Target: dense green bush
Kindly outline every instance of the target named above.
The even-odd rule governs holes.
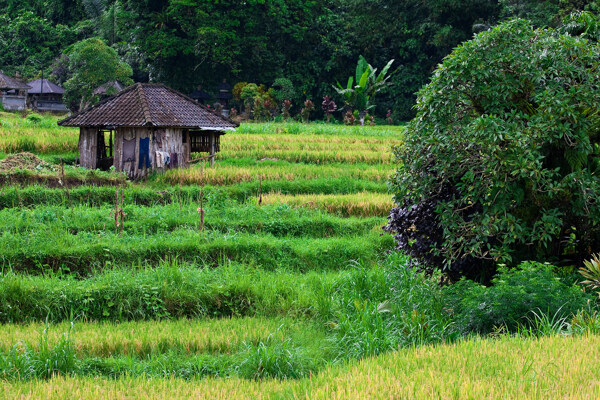
[[[582,38],[564,35],[552,30],[533,29],[527,21],[513,20],[478,35],[454,50],[436,71],[431,82],[419,92],[416,117],[408,126],[404,145],[395,149],[396,158],[402,164],[393,181],[398,208],[392,211],[388,229],[396,233],[398,247],[419,259],[450,272],[462,271],[474,276],[499,262],[514,265],[526,259],[546,260],[565,256],[571,259],[584,256],[597,249],[600,237],[600,177],[600,111],[598,107],[600,95],[600,46]]]
[[[456,328],[462,335],[472,332],[481,333],[489,333],[499,328],[505,328],[511,332],[535,323],[534,313],[556,319],[573,315],[585,306],[594,297],[582,291],[580,287],[562,282],[552,271],[552,266],[535,262],[524,262],[514,269],[501,268],[499,273],[492,281],[492,285],[488,287],[464,279],[455,284],[444,288],[444,303],[453,319]]]

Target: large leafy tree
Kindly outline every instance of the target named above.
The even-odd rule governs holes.
[[[119,59],[116,51],[99,38],[90,38],[76,43],[66,51],[64,59],[69,77],[64,84],[65,88],[64,100],[73,109],[82,108],[94,102],[93,91],[100,85],[108,81],[117,80],[127,85],[132,83],[132,70],[130,66]]]
[[[600,242],[600,112],[598,100],[600,96],[600,46],[595,42],[576,36],[565,35],[551,29],[535,29],[525,20],[515,20],[478,35],[453,51],[436,71],[431,82],[419,92],[416,116],[408,126],[404,145],[396,149],[395,154],[402,165],[394,179],[398,208],[392,211],[389,229],[395,232],[399,247],[424,262],[452,273],[479,274],[499,262],[514,264],[523,259],[581,260],[597,249]]]

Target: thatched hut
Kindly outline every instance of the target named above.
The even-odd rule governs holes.
[[[220,151],[220,136],[236,128],[238,124],[209,110],[190,98],[161,84],[142,84],[138,83],[103,101],[59,122],[61,126],[80,127],[79,146],[78,145],[80,165],[89,168],[99,168],[106,169],[113,165],[117,171],[125,171],[130,178],[139,178],[145,176],[149,171],[185,167],[190,163],[192,153],[207,152],[213,165],[215,153]]]

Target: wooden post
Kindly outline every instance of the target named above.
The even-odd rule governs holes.
[[[210,136],[210,166],[211,168],[214,167],[215,157],[215,133],[211,133]]]
[[[118,199],[119,193],[118,188],[115,192],[115,204],[114,215],[115,235],[116,235],[118,231],[118,222],[119,214],[118,203],[119,205]]]
[[[109,157],[113,157],[113,130],[110,130],[109,133]],[[114,165],[114,160],[113,163]]]

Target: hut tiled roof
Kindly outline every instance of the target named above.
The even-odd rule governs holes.
[[[37,79],[27,83],[31,88],[28,93],[31,94],[60,94],[60,95],[64,94],[64,89],[46,79]]]
[[[24,83],[1,72],[0,73],[0,89],[10,89],[25,90],[31,89],[29,88],[31,87]]]
[[[70,117],[58,122],[62,126],[89,127],[157,127],[192,128],[211,130],[230,130],[240,125],[227,118],[216,114],[192,99],[162,84],[147,84],[137,83],[127,88],[118,94],[108,98]]]

